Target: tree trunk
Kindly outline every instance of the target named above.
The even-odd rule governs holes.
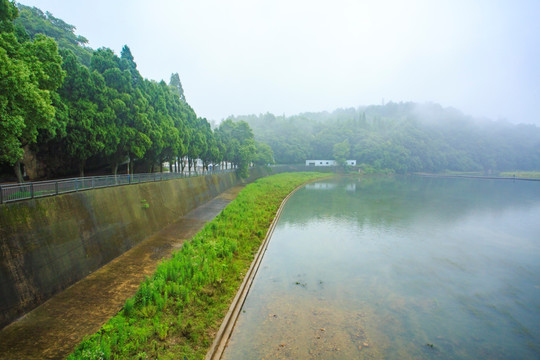
[[[17,182],[19,183],[23,183],[24,182],[23,177],[21,170],[21,164],[20,160],[17,160],[14,166],[14,171],[17,178]]]
[[[133,175],[133,172],[134,162],[131,155],[129,155],[128,168],[128,172],[127,170],[128,175]]]
[[[80,160],[79,163],[79,175],[80,177],[84,177],[84,170],[85,164],[85,160]]]
[[[114,161],[111,165],[113,175],[116,176],[118,172],[118,162]]]

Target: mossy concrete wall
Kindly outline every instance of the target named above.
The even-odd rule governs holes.
[[[123,253],[151,234],[172,223],[191,210],[241,181],[234,172],[222,174],[100,189],[0,205],[0,328]],[[263,169],[252,171],[248,182],[267,174]]]

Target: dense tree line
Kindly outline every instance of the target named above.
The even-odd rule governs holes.
[[[12,22],[18,15],[18,9],[7,0],[0,0],[0,152],[0,162],[6,162],[18,168],[23,155],[23,147],[36,142],[39,130],[51,127],[51,133],[55,131],[50,125],[55,122],[55,109],[52,103],[56,99],[54,91],[61,85],[65,74],[61,67],[62,60],[58,53],[56,44],[53,40],[42,35],[35,36],[33,40],[20,40],[20,29],[16,30]]]
[[[389,169],[399,173],[411,172],[472,171],[492,172],[522,170],[538,170],[540,163],[540,129],[533,125],[515,125],[507,122],[471,118],[452,108],[444,108],[437,104],[389,103],[381,106],[371,106],[337,110],[333,112],[307,113],[288,117],[266,114],[234,117],[234,121],[246,121],[253,129],[257,140],[269,145],[273,149],[276,163],[303,163],[308,159],[335,159],[343,163],[345,158],[354,159],[366,169]]]
[[[12,165],[21,181],[20,165],[24,155],[32,154],[43,168],[47,177],[69,174],[76,168],[82,177],[86,167],[104,168],[107,164],[115,175],[120,165],[128,162],[127,171],[153,171],[166,161],[172,165],[171,171],[193,170],[195,159],[201,159],[206,170],[212,164],[229,163],[238,168],[244,177],[251,162],[268,163],[272,158],[268,148],[255,143],[252,129],[244,122],[224,122],[214,131],[206,119],[197,117],[185,98],[179,75],[172,74],[169,84],[146,79],[139,73],[133,55],[128,46],[124,46],[119,57],[108,47],[92,51],[84,37],[74,35],[75,27],[38,9],[14,4],[7,0],[0,0],[0,109],[2,120],[0,127],[0,163]]]

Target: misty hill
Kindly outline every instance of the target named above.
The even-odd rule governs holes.
[[[533,125],[515,125],[507,122],[472,118],[453,108],[444,108],[437,104],[391,103],[385,105],[343,109],[339,109],[332,112],[306,113],[287,117],[270,114],[240,116],[232,117],[234,121],[244,120],[253,128],[256,139],[271,146],[277,163],[302,163],[307,159],[334,159],[339,153],[377,169],[391,169],[399,173],[411,172],[468,171],[494,172],[520,170],[537,170],[540,166],[540,128]]]

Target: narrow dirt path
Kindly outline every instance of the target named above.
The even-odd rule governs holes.
[[[194,235],[209,221],[219,214],[223,208],[234,199],[243,187],[239,186],[228,190],[205,204],[200,206],[157,233],[149,237],[125,253],[60,293],[29,313],[17,320],[0,331],[0,359],[64,359],[86,335],[94,333],[109,319],[121,309],[126,300],[134,294],[142,280],[153,273],[162,258],[169,257],[173,250],[179,248],[185,240],[189,240]]]

